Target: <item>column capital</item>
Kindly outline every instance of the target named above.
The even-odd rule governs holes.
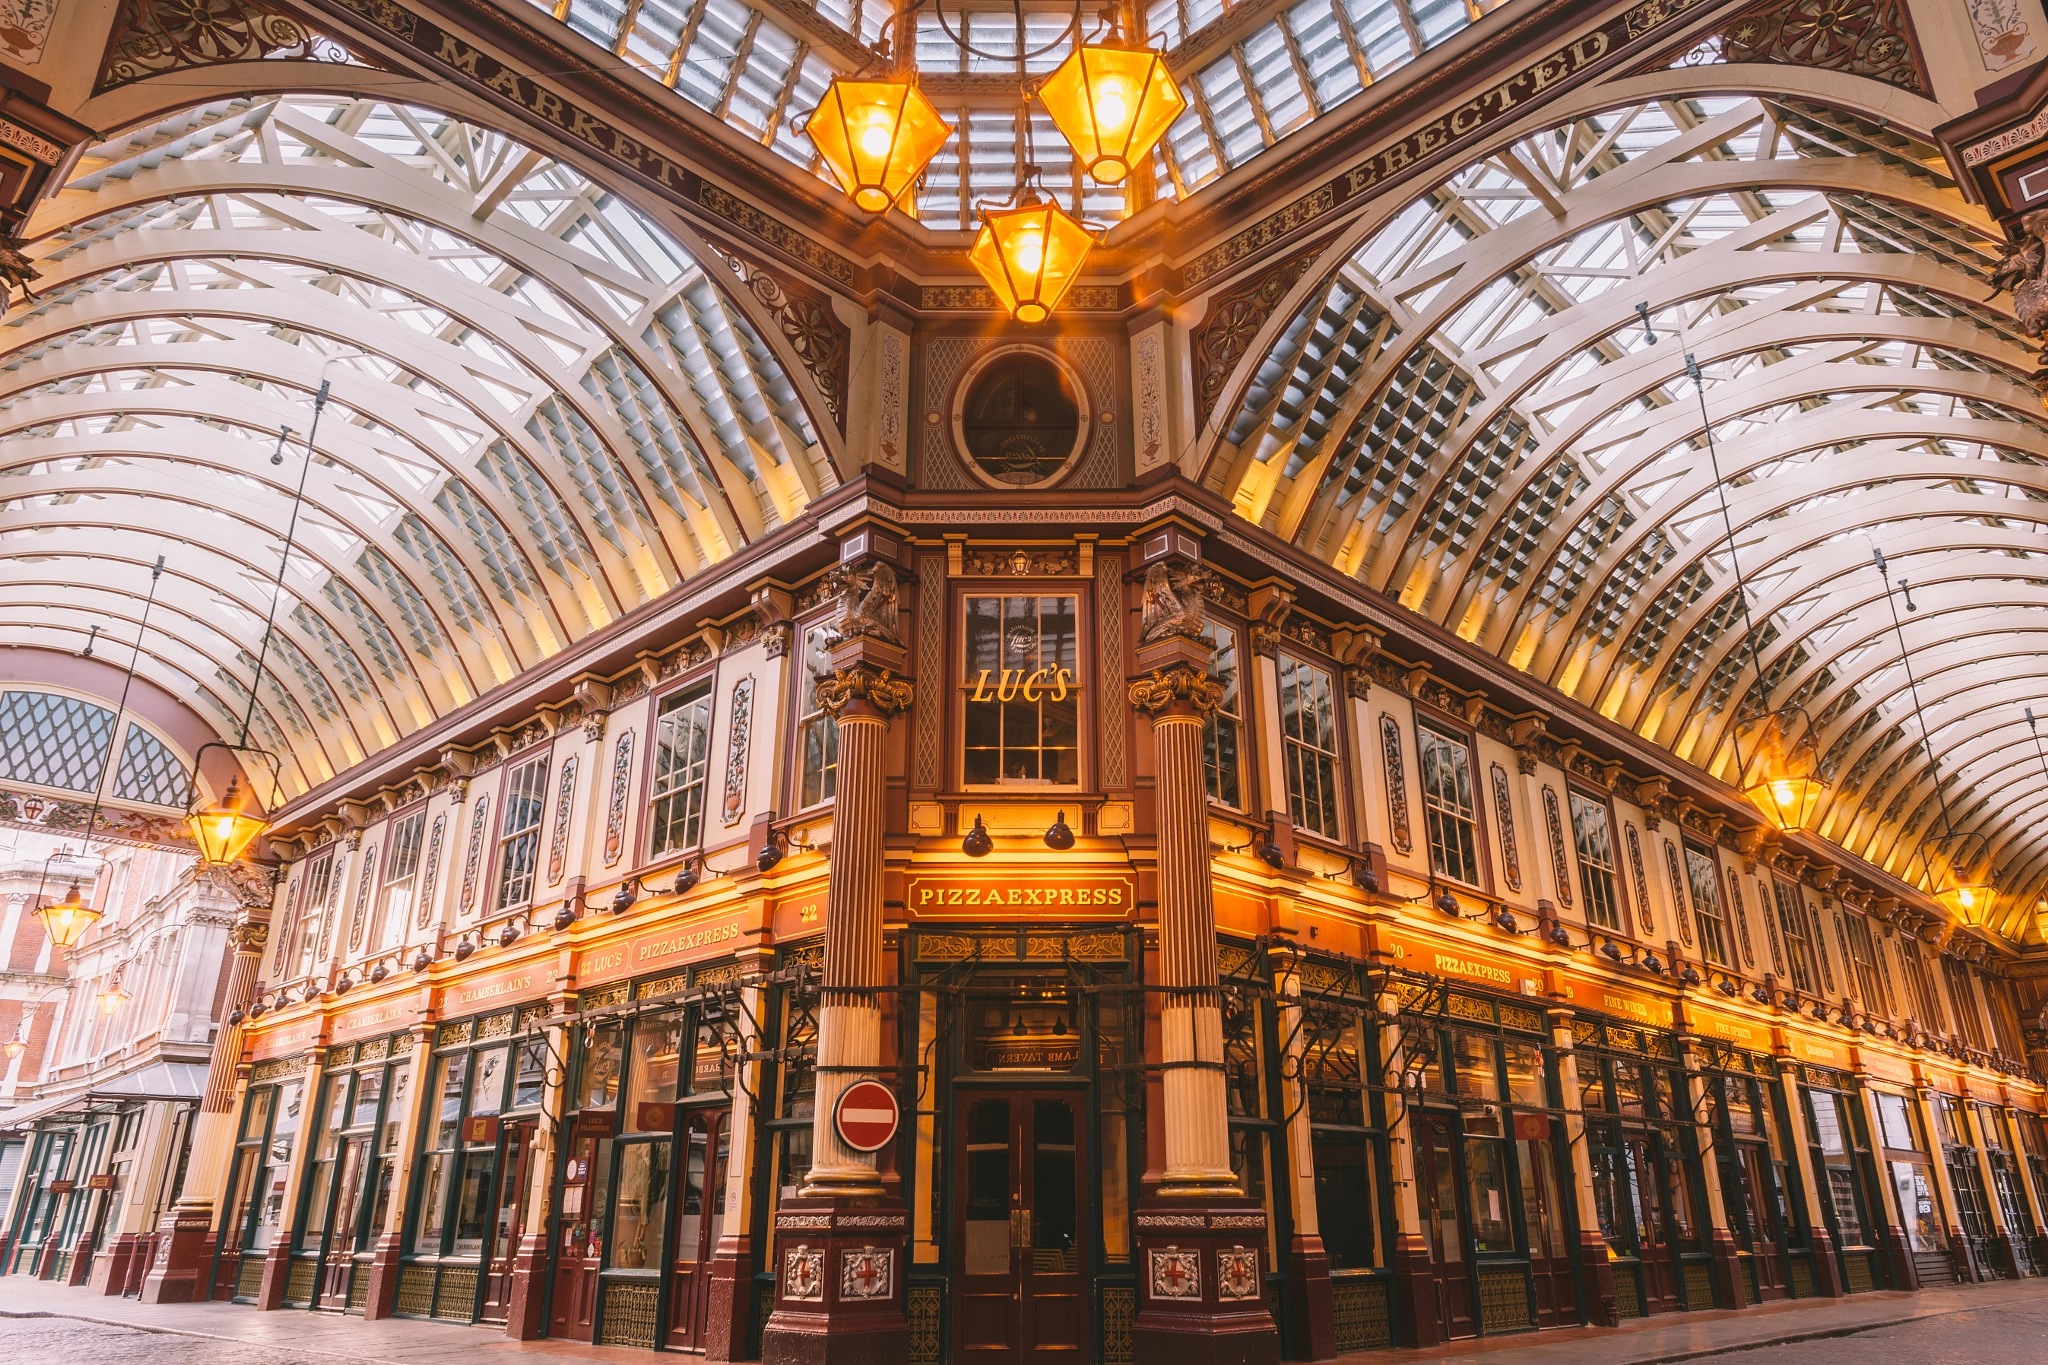
[[[1216,711],[1224,695],[1223,686],[1190,664],[1177,661],[1130,681],[1127,698],[1135,709],[1157,717],[1168,712],[1190,713],[1205,719]]]
[[[819,705],[837,721],[863,714],[877,715],[885,722],[894,715],[908,709],[913,699],[915,689],[911,680],[895,676],[893,669],[859,661],[847,668],[835,668],[832,677],[818,682],[815,693]]]

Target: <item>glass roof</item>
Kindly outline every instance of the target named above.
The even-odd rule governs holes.
[[[1687,759],[1729,777],[1731,720],[1759,702],[1808,710],[1835,778],[1821,832],[1909,881],[1924,876],[1915,855],[1941,818],[1873,548],[1913,587],[1904,631],[1922,702],[1958,826],[1987,832],[2007,890],[2037,886],[2044,872],[2031,818],[2048,807],[2048,776],[2030,744],[2023,707],[2048,715],[2040,652],[2048,648],[2047,421],[2026,377],[2034,362],[2010,318],[1983,304],[1983,280],[1997,254],[1929,147],[1837,113],[1780,102],[1732,98],[1659,101],[1572,121],[1466,166],[1397,212],[1309,296],[1220,422],[1224,443],[1205,476],[1240,512]],[[1762,668],[1759,683],[1736,584],[1739,565]],[[1712,460],[1725,476],[1734,545],[1725,531]]]
[[[288,788],[314,785],[592,632],[793,517],[839,480],[808,413],[762,336],[678,242],[592,183],[519,142],[427,110],[335,96],[210,103],[93,148],[38,225],[39,294],[0,326],[0,558],[22,584],[0,608],[0,637],[76,651],[92,623],[128,642],[156,555],[168,562],[143,652],[144,670],[233,734],[253,683],[316,388],[332,381],[255,714],[256,738],[290,757]],[[282,425],[295,445],[274,466]]]
[[[1017,79],[1049,72],[1067,55],[1076,6],[1069,0],[987,4],[949,0],[920,8],[915,18],[915,56],[925,92],[956,132],[927,170],[914,202],[918,219],[938,230],[973,226],[975,201],[1006,198],[1017,183],[1017,168],[1028,147],[1049,192],[1079,216],[1111,224],[1155,199],[1186,197],[1467,27],[1507,0],[1151,0],[1135,7],[1145,39],[1162,48],[1191,105],[1156,150],[1149,185],[1102,187],[1084,177],[1042,109],[1024,118]],[[800,167],[830,178],[800,127],[833,76],[859,70],[895,15],[895,0],[824,0],[813,7],[759,0],[533,0],[578,33]],[[1082,6],[1083,34],[1102,32],[1095,6]],[[1020,7],[1025,60],[1017,60]],[[963,37],[978,53],[963,51],[953,36]]]

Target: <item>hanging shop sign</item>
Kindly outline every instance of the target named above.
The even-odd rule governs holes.
[[[911,875],[906,884],[906,904],[914,918],[965,918],[1014,915],[1041,918],[1126,918],[1136,910],[1136,879],[1130,872],[1076,872],[1031,865]]]
[[[112,1174],[103,1172],[92,1175],[87,1179],[86,1186],[87,1190],[98,1190],[105,1191],[114,1189],[114,1178]]]
[[[47,1188],[49,1193],[53,1195],[67,1195],[73,1193],[76,1188],[76,1181],[72,1179],[60,1179],[51,1181]]]
[[[883,1147],[895,1136],[901,1112],[893,1092],[880,1083],[872,1080],[861,1080],[842,1093],[834,1107],[834,1122],[838,1135],[846,1145],[856,1151],[869,1152]]]
[[[666,924],[647,931],[634,939],[585,950],[578,958],[576,979],[580,987],[730,953],[739,946],[746,912],[736,911],[687,925]]]
[[[318,1040],[321,1032],[321,1021],[317,1015],[290,1024],[256,1034],[252,1046],[252,1059],[258,1061],[300,1053]]]
[[[548,988],[549,974],[547,968],[538,962],[450,983],[442,990],[440,1012],[444,1018],[456,1018],[542,993]]]
[[[1520,1140],[1545,1140],[1551,1136],[1551,1120],[1549,1115],[1538,1113],[1516,1113],[1513,1117],[1513,1136]]]
[[[500,1120],[497,1116],[473,1116],[465,1120],[463,1126],[463,1139],[465,1144],[477,1145],[495,1142],[499,1132]]]

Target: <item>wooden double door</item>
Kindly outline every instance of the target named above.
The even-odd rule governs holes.
[[[710,1297],[710,1265],[724,1226],[730,1140],[729,1109],[686,1111],[679,1122],[681,1143],[675,1229],[670,1244],[669,1322],[666,1343],[670,1349],[696,1351],[704,1349]]]
[[[1417,1117],[1416,1175],[1431,1260],[1439,1332],[1444,1339],[1472,1337],[1489,1328],[1481,1297],[1492,1296],[1497,1331],[1577,1325],[1581,1319],[1571,1257],[1575,1223],[1565,1202],[1554,1136],[1562,1132],[1537,1116],[1517,1115],[1505,1121],[1500,1113],[1467,1117],[1444,1111],[1425,1111]]]
[[[1751,1274],[1754,1296],[1760,1302],[1790,1297],[1788,1268],[1785,1254],[1787,1201],[1780,1187],[1780,1171],[1764,1141],[1734,1141],[1731,1160],[1722,1163],[1724,1187],[1732,1179],[1734,1188],[1723,1188],[1724,1204],[1734,1205],[1737,1239]]]
[[[957,1096],[955,1132],[954,1264],[957,1293],[955,1358],[985,1363],[1087,1360],[1092,1352],[1092,1322],[1087,1291],[1089,1247],[1086,1091],[988,1092],[961,1090]]]
[[[313,1308],[343,1309],[348,1305],[356,1261],[356,1253],[365,1241],[374,1242],[378,1230],[362,1228],[366,1190],[375,1179],[375,1162],[372,1154],[373,1134],[365,1133],[345,1138],[339,1151],[334,1210],[326,1219],[323,1244],[317,1249],[321,1257]]]

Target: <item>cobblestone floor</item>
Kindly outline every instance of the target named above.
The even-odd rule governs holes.
[[[1344,1357],[1344,1365],[1657,1365],[1702,1361],[1730,1365],[2048,1365],[2048,1281],[2034,1281],[1773,1304],[1741,1312],[1678,1314],[1635,1322],[1619,1330],[1574,1329],[1456,1344],[1437,1351],[1383,1351]],[[515,1343],[493,1330],[406,1320],[367,1323],[358,1318],[290,1311],[265,1313],[227,1304],[145,1306],[133,1299],[105,1298],[16,1277],[0,1278],[0,1361],[12,1365],[334,1365],[339,1360],[376,1365],[648,1365],[650,1352],[556,1342]]]

